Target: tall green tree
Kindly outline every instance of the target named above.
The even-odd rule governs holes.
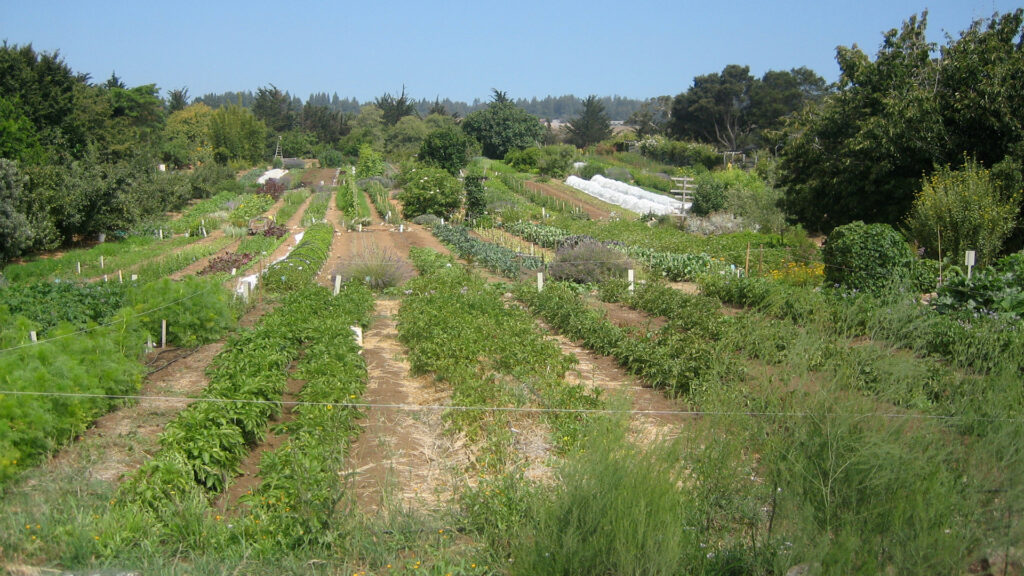
[[[494,90],[494,97],[490,105],[485,109],[468,114],[462,124],[463,131],[480,142],[483,154],[490,158],[502,159],[510,150],[525,148],[535,144],[543,137],[545,128],[538,119],[523,110],[510,101],[504,92]]]
[[[596,95],[590,95],[583,102],[583,109],[580,115],[569,122],[567,128],[570,142],[580,148],[584,148],[597,143],[610,137],[612,133],[611,124],[602,104]]]
[[[1024,149],[1024,82],[1024,49],[1020,42],[1024,10],[978,21],[956,39],[950,37],[941,49],[926,39],[927,13],[909,18],[900,28],[885,32],[881,48],[873,61],[857,47],[836,49],[841,73],[836,92],[802,114],[789,130],[789,140],[783,151],[781,183],[786,187],[786,209],[808,227],[827,231],[838,225],[856,220],[898,224],[909,211],[922,177],[938,166],[959,167],[968,158],[977,158],[983,165],[1003,168],[992,173],[1018,175]]]
[[[459,171],[469,163],[469,152],[472,142],[456,125],[436,130],[428,134],[421,144],[419,149],[418,160],[427,165],[441,168],[453,175],[458,175]],[[470,188],[467,180],[467,190]]]
[[[692,88],[674,98],[671,114],[670,132],[679,139],[695,139],[719,145],[730,150],[738,149],[752,128],[748,115],[751,104],[751,92],[756,79],[750,74],[748,66],[728,65],[720,72],[695,77]]]
[[[252,111],[256,118],[262,121],[266,127],[276,133],[284,132],[293,128],[297,117],[297,111],[291,98],[271,83],[268,87],[261,87],[257,90],[256,97],[252,105]]]
[[[27,217],[20,211],[22,203],[22,196],[25,180],[16,163],[4,158],[0,158],[0,265],[20,255],[32,244],[32,231]]]
[[[374,104],[381,110],[383,123],[388,126],[395,126],[403,118],[409,116],[420,117],[413,102],[410,97],[406,95],[405,86],[403,86],[401,94],[397,97],[393,96],[389,93],[375,99]]]
[[[168,113],[173,113],[186,108],[189,104],[189,96],[187,87],[183,87],[181,88],[173,89],[168,92]]]
[[[215,159],[223,164],[233,160],[240,160],[250,163],[259,163],[266,155],[267,126],[247,109],[231,105],[215,110],[210,120],[210,138],[213,146]]]
[[[74,129],[72,118],[75,107],[75,89],[83,83],[64,62],[58,52],[48,53],[36,53],[31,44],[22,46],[10,45],[5,40],[0,47],[0,96],[13,106],[31,122],[41,144],[45,146],[60,145],[71,150],[81,150],[87,135]]]

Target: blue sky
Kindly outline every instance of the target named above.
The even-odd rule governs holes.
[[[409,2],[403,0],[350,2],[253,0],[248,2],[112,0],[88,1],[0,0],[0,38],[14,44],[32,44],[38,51],[59,51],[71,68],[102,82],[115,70],[128,86],[156,83],[162,91],[186,86],[191,96],[274,85],[304,99],[314,91],[365,100],[403,89],[414,98],[488,99],[493,86],[515,98],[552,95],[617,95],[641,98],[686,91],[695,75],[718,71],[730,63],[749,65],[754,74],[807,65],[831,82],[839,75],[834,48],[856,44],[874,58],[884,30],[897,27],[909,16],[928,9],[929,39],[943,44],[945,32],[955,36],[975,19],[1013,10],[1021,5],[1001,0],[912,0],[700,2],[655,0],[566,2],[556,0]]]

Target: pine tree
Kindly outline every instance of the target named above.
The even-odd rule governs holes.
[[[568,129],[570,142],[578,147],[583,148],[599,142],[610,137],[612,133],[609,117],[605,113],[603,104],[599,101],[596,95],[590,95],[583,102],[583,109],[580,115],[569,122]]]

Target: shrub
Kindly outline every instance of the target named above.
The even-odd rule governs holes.
[[[563,280],[581,283],[600,283],[613,278],[622,278],[626,276],[626,271],[633,266],[628,257],[620,251],[596,241],[591,240],[582,242],[571,247],[559,250],[550,268],[550,275],[553,280]]]
[[[584,179],[589,180],[595,175],[600,174],[604,174],[605,167],[602,165],[592,161],[591,160],[578,169],[578,173],[579,177]]]
[[[459,181],[446,171],[438,168],[420,166],[410,170],[402,179],[405,183],[397,198],[403,203],[403,218],[410,219],[423,214],[432,214],[442,217],[449,217],[458,210],[462,202],[462,190]]]
[[[725,209],[726,201],[727,184],[719,179],[715,178],[712,174],[708,173],[697,177],[695,182],[696,186],[691,209],[692,213],[699,216],[706,216],[711,213]]]
[[[377,176],[383,176],[385,173],[385,164],[382,156],[378,153],[368,144],[363,144],[359,149],[359,160],[356,169],[356,174],[357,178],[367,178]]]
[[[972,160],[956,171],[947,166],[938,169],[922,183],[922,188],[916,197],[906,223],[911,237],[934,257],[938,255],[940,232],[943,250],[957,259],[962,259],[966,250],[976,250],[978,264],[987,265],[993,261],[1005,240],[1014,229],[1020,201],[1019,193],[1004,198],[988,171]]]
[[[709,170],[720,164],[721,158],[714,146],[707,144],[669,140],[658,136],[641,141],[639,147],[641,154],[657,161],[678,166],[700,166]]]
[[[560,145],[556,146],[546,146],[541,149],[541,154],[537,164],[537,167],[540,174],[556,178],[564,178],[570,173],[572,165],[576,152],[572,146],[566,145]]]
[[[965,311],[972,313],[993,314],[1015,319],[1024,316],[1024,251],[1002,258],[995,266],[979,271],[969,280],[964,276],[958,276],[949,280],[939,288],[937,298],[932,302],[936,309],[942,312]]]
[[[531,172],[537,169],[541,158],[541,149],[537,147],[531,147],[527,148],[512,150],[505,154],[504,162],[521,172]]]
[[[826,283],[842,285],[849,288],[879,292],[896,282],[907,279],[915,259],[911,250],[901,235],[888,224],[865,224],[859,220],[839,227],[832,231],[821,253],[825,266],[825,279]]]
[[[467,136],[458,127],[446,127],[428,134],[420,144],[418,159],[425,164],[446,170],[454,176],[469,163],[469,150],[472,143],[471,139]]]

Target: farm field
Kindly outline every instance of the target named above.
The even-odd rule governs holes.
[[[0,440],[0,563],[11,574],[133,571],[157,574],[596,574],[974,573],[977,564],[1019,566],[1023,537],[1020,374],[1024,353],[1019,334],[941,322],[914,298],[879,298],[774,281],[771,271],[811,268],[819,257],[788,237],[747,231],[704,238],[648,222],[523,174],[497,173],[483,183],[493,202],[520,218],[421,222],[403,217],[402,194],[383,186],[363,187],[345,169],[309,169],[276,200],[248,194],[216,201],[232,208],[208,234],[125,241],[7,267],[10,310],[4,308],[1,362],[37,387],[0,392],[0,415],[14,423]],[[286,214],[280,237],[238,233],[230,215],[248,208],[236,223]],[[105,262],[139,279],[120,283],[97,273],[99,250]],[[585,248],[604,241],[598,256],[563,256],[567,238]],[[591,268],[609,262],[635,269],[635,282]],[[62,298],[71,303],[62,318],[45,311]],[[168,320],[169,345],[160,348],[161,320]],[[239,288],[242,276],[259,277],[252,289]],[[58,427],[36,426],[42,417],[66,423]],[[751,273],[751,252],[764,274]],[[90,263],[74,283],[78,261]]]

